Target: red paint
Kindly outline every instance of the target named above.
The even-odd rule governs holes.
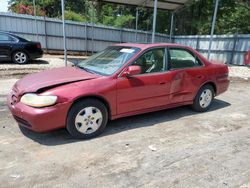
[[[222,64],[212,64],[196,51],[189,47],[175,44],[117,44],[121,46],[137,47],[142,50],[114,74],[111,76],[102,76],[86,72],[75,67],[71,67],[59,68],[27,76],[17,82],[8,96],[8,105],[13,115],[23,119],[31,125],[30,129],[39,132],[43,132],[58,128],[65,127],[67,114],[74,101],[87,97],[96,97],[105,102],[109,106],[110,112],[110,119],[114,119],[122,117],[174,107],[183,105],[192,104],[194,98],[199,89],[206,83],[211,83],[215,86],[216,96],[226,91],[229,85],[228,74],[228,69],[226,65]],[[131,63],[148,49],[157,47],[178,47],[188,49],[193,53],[203,62],[204,66],[198,67],[175,70],[169,70],[164,72],[139,75],[128,76],[124,72],[134,73],[139,71],[137,67],[127,68]],[[50,94],[58,96],[58,100],[56,104],[50,107],[38,108],[29,107],[19,101],[22,95],[30,92],[38,93],[44,95]]]
[[[246,65],[250,65],[250,50],[246,52],[244,56],[244,64]]]
[[[36,43],[36,47],[39,49],[41,49],[41,43],[37,42],[39,43]]]
[[[141,67],[140,66],[132,65],[134,66],[129,66],[127,70],[122,73],[122,77],[130,77],[134,75],[140,74],[141,72]]]

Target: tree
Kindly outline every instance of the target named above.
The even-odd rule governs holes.
[[[249,22],[250,18],[250,0],[220,0],[219,5],[218,13],[216,21],[215,30],[215,34],[232,34],[236,33],[249,34],[250,32],[250,26]],[[193,0],[192,4],[176,14],[175,30],[175,34],[183,35],[184,34],[206,34],[204,35],[210,34],[211,25],[214,8],[214,1],[210,0],[209,1],[205,0],[200,0],[197,2]]]
[[[93,1],[89,0],[65,0],[65,15],[66,19],[83,22],[87,22],[98,23],[118,27],[135,28],[136,7],[114,4],[108,3],[98,0]],[[175,13],[174,35],[186,35],[209,34],[210,32],[215,0],[190,0],[187,5]],[[250,33],[250,26],[249,22],[250,18],[250,0],[220,0],[218,14],[216,22],[215,34],[219,34]],[[49,17],[54,17],[61,18],[61,0],[36,0],[36,9],[37,15],[45,15]],[[24,14],[34,14],[33,0],[9,0],[9,10],[13,12]],[[152,27],[152,20],[153,10],[143,7],[139,7],[139,16],[138,29],[150,31]],[[157,19],[156,31],[162,33],[169,33],[170,21],[170,12],[162,10],[158,10]]]

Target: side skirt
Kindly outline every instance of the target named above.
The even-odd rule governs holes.
[[[163,106],[162,106],[151,108],[141,110],[133,111],[121,114],[116,115],[111,117],[111,120],[113,120],[124,117],[136,115],[152,112],[157,111],[163,110],[176,107],[187,105],[189,105],[193,104],[193,101],[186,101],[186,102],[171,104]]]

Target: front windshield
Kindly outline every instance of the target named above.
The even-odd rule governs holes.
[[[111,75],[114,73],[136,54],[141,50],[139,48],[129,47],[115,46],[111,46],[113,47],[109,47],[102,51],[79,63],[78,62],[77,67],[81,68],[87,71],[103,75]]]

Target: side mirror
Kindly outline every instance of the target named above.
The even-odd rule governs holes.
[[[130,77],[134,75],[140,74],[141,72],[141,67],[137,65],[132,65],[130,66],[129,66],[127,70],[122,73],[122,77]]]

